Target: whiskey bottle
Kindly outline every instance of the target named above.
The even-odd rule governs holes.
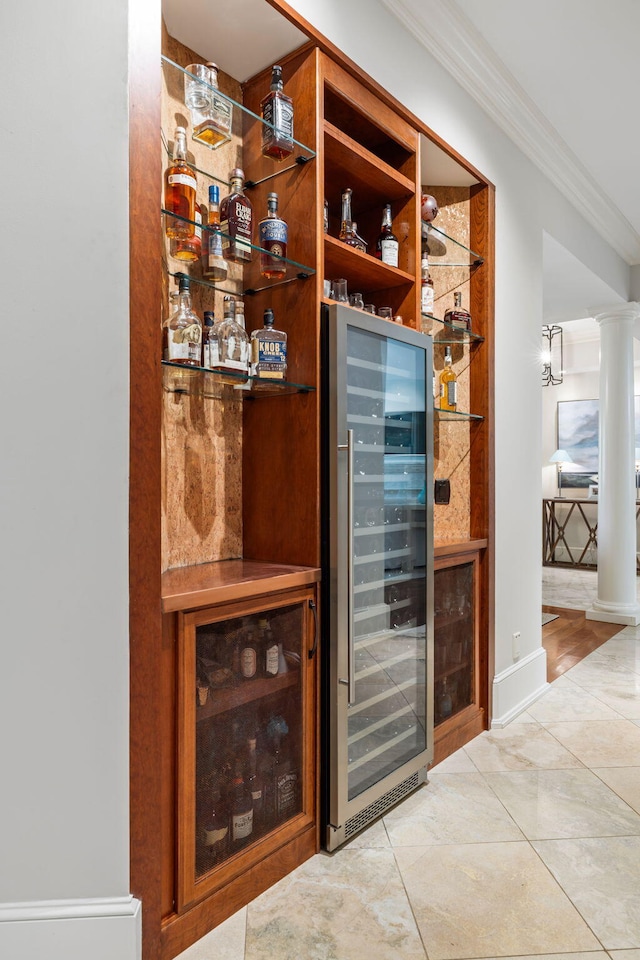
[[[451,347],[445,346],[445,365],[440,375],[440,396],[439,409],[447,411],[455,411],[457,407],[457,377],[452,367]]]
[[[231,140],[232,114],[232,104],[218,90],[218,68],[215,63],[209,62],[206,65],[208,69],[208,79],[209,87],[206,107],[200,110],[192,109],[191,116],[193,128],[193,139],[203,143],[213,149],[214,149]]]
[[[253,628],[248,628],[246,632],[239,642],[239,663],[241,678],[247,680],[254,679],[264,676],[264,672],[261,654],[260,644]]]
[[[192,229],[193,233],[186,237],[180,238],[171,238],[169,244],[170,251],[170,256],[183,262],[196,262],[201,258],[202,242],[202,213],[198,204],[196,204],[194,217],[195,225]]]
[[[454,307],[447,310],[444,316],[444,322],[455,328],[471,331],[472,322],[470,313],[466,309],[462,307],[462,293],[459,291],[454,291]]]
[[[399,251],[399,242],[393,231],[391,208],[391,204],[386,204],[384,210],[382,221],[381,232],[376,243],[376,258],[388,265],[398,267]]]
[[[223,240],[221,232],[219,198],[219,186],[210,184],[209,189],[208,222],[206,234],[205,255],[203,259],[203,276],[207,279],[217,281],[227,279],[228,267],[223,255]]]
[[[341,200],[341,224],[339,236],[340,240],[354,246],[357,244],[352,224],[352,188],[345,188],[342,193]]]
[[[203,316],[204,323],[203,328],[203,358],[202,367],[209,369],[215,368],[218,358],[218,346],[217,333],[215,329],[215,317],[213,311],[204,311]]]
[[[239,302],[243,312],[236,317],[236,300],[230,296],[224,296],[224,320],[216,327],[218,350],[218,356],[212,368],[222,374],[221,379],[225,380],[224,373],[233,374],[225,381],[235,384],[247,382],[248,376],[249,340],[244,327],[243,303]]]
[[[260,268],[261,276],[270,279],[281,279],[285,277],[287,272],[286,263],[280,258],[286,258],[287,252],[288,225],[278,214],[278,193],[270,192],[267,198],[267,216],[259,222]]]
[[[205,864],[208,869],[225,858],[228,850],[229,832],[229,818],[228,811],[222,800],[220,789],[217,785],[213,787],[210,799],[203,812],[202,827],[202,833],[205,850]]]
[[[223,236],[223,256],[228,260],[242,263],[250,261],[252,257],[252,203],[243,193],[244,173],[241,168],[234,168],[230,175],[230,185],[231,193],[222,200],[220,208],[221,228]]]
[[[257,740],[255,732],[248,737],[247,742],[248,763],[247,764],[247,785],[251,796],[253,808],[253,821],[254,831],[260,829],[262,825],[264,817],[265,797],[265,788],[261,772],[259,768],[257,754]]]
[[[186,161],[186,131],[182,126],[175,129],[173,160],[165,172],[164,197],[164,207],[168,214],[165,223],[165,230],[167,238],[187,239],[193,236],[194,230],[197,183],[195,173]],[[171,214],[178,215],[173,218]]]
[[[253,802],[250,790],[245,780],[242,767],[242,760],[236,759],[235,770],[231,785],[231,840],[235,846],[241,846],[250,842],[253,831]]]
[[[356,249],[358,249],[365,253],[367,252],[367,248],[368,244],[359,234],[357,228],[357,221],[352,221],[353,236],[355,237],[356,245]]]
[[[264,673],[266,677],[272,678],[278,675],[279,661],[279,657],[278,644],[274,637],[269,623],[266,618],[261,618],[258,625],[261,632],[264,667]]]
[[[163,359],[188,366],[199,366],[201,362],[202,336],[202,325],[200,319],[191,308],[190,285],[189,277],[183,274],[179,274],[179,292],[177,309],[165,321],[163,325]]]
[[[280,65],[273,65],[270,91],[261,103],[261,115],[264,122],[262,129],[262,155],[281,161],[293,153],[293,127],[294,115],[293,100],[283,92],[282,69]]]
[[[274,317],[272,309],[268,308],[264,311],[263,328],[253,331],[251,335],[251,375],[274,380],[282,380],[286,379],[287,361],[287,334],[283,331],[274,329]]]
[[[274,746],[272,761],[270,789],[271,803],[271,815],[275,824],[281,823],[295,814],[299,806],[299,775],[292,757],[289,752],[287,739],[288,725],[282,716],[277,716],[270,719],[267,729],[268,736],[272,739]]]
[[[433,316],[434,306],[434,288],[433,281],[430,276],[428,256],[423,253],[421,264],[421,314],[431,316]]]

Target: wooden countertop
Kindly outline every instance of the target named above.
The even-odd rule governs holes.
[[[488,546],[488,540],[486,539],[476,539],[460,542],[438,542],[434,543],[434,557],[453,556],[463,553],[473,552],[484,549]]]
[[[321,571],[316,568],[239,559],[232,559],[171,569],[162,574],[161,596],[163,613],[175,612],[274,592],[312,584],[320,581]]]

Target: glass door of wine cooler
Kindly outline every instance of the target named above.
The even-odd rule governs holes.
[[[345,308],[330,308],[329,337],[335,351],[330,365],[332,388],[329,403],[331,408],[329,494],[330,661],[327,673],[330,694],[328,754],[330,772],[328,845],[332,849],[398,798],[417,785],[432,755],[432,708],[428,685],[432,644],[431,363],[430,338]]]
[[[309,678],[311,642],[309,620],[316,607],[311,591],[294,591],[288,599],[277,603],[262,600],[182,615],[179,633],[181,723],[178,733],[180,775],[178,805],[179,833],[178,884],[182,906],[212,892],[240,869],[245,869],[283,842],[284,832],[294,833],[313,816],[313,783],[306,773],[313,768],[309,756],[311,710],[314,694]]]

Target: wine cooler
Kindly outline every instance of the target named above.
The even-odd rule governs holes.
[[[427,767],[433,756],[433,579],[432,422],[433,417],[431,340],[422,334],[338,303],[323,308],[324,373],[323,566],[323,662],[324,840],[328,850],[337,848],[426,780]]]

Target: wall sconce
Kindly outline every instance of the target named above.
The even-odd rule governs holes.
[[[542,372],[542,386],[557,385],[563,383],[563,331],[561,326],[555,325],[543,325],[542,330],[543,342],[542,361],[543,365]]]

